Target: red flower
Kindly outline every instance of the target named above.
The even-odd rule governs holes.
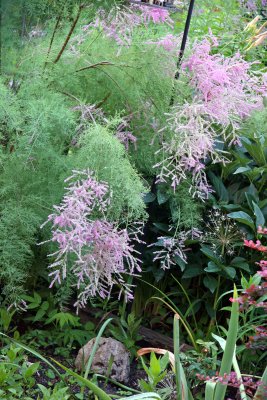
[[[267,252],[267,247],[262,245],[260,241],[258,239],[255,244],[252,240],[244,240],[244,246],[257,250],[263,252]]]
[[[267,235],[267,228],[263,228],[262,226],[259,226],[257,230],[257,231],[259,234],[263,234]]]

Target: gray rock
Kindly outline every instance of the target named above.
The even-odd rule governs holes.
[[[129,379],[130,369],[130,355],[128,351],[123,344],[116,340],[112,338],[100,338],[99,345],[94,357],[91,369],[93,372],[105,375],[107,375],[109,366],[109,360],[113,357],[113,362],[110,375],[111,378],[118,381],[127,383]],[[87,344],[80,349],[76,358],[75,362],[75,366],[79,371],[83,370],[90,356],[93,347],[95,342],[95,338],[90,340]]]

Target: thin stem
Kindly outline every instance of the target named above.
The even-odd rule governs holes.
[[[55,60],[54,61],[55,64],[59,61],[68,43],[75,28],[80,17],[82,10],[84,7],[84,5],[82,3],[79,7],[79,9],[76,17],[74,21],[66,38],[64,43]]]
[[[58,29],[61,18],[61,15],[59,15],[56,22],[52,36],[50,42],[46,57],[46,60],[44,65],[44,69],[45,69],[48,63],[48,58],[51,51],[55,36],[57,29]]]

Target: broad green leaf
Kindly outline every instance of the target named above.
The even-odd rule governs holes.
[[[243,137],[242,138],[242,143],[250,155],[256,162],[258,165],[259,166],[265,166],[266,162],[266,158],[265,157],[263,148],[262,144],[259,139],[255,139],[256,143],[253,143],[249,138]]]
[[[217,287],[218,283],[217,279],[209,275],[204,278],[203,282],[206,288],[207,288],[212,292],[210,293],[214,293]]]
[[[150,368],[149,368],[151,373],[153,377],[153,378],[159,376],[161,372],[161,368],[159,358],[158,360],[154,352],[151,352],[150,359]]]
[[[216,192],[219,197],[219,200],[227,203],[229,200],[229,195],[227,190],[221,178],[215,175],[214,173],[210,172],[209,171],[208,175]]]
[[[214,396],[216,384],[215,382],[208,381],[207,383],[206,381],[205,390],[205,400],[213,400],[214,398]]]
[[[170,195],[165,192],[163,192],[159,190],[157,192],[157,200],[159,205],[166,203],[169,200],[170,196]]]
[[[186,269],[185,270],[184,274],[182,275],[182,279],[189,279],[200,275],[203,274],[203,270],[201,266],[197,265],[188,265]]]
[[[247,167],[240,167],[232,174],[237,174],[244,173],[252,170],[251,169],[249,166],[245,166]]]
[[[236,270],[232,267],[225,267],[224,270],[230,278],[233,278],[231,279],[235,278],[236,274]]]
[[[246,225],[247,225],[254,230],[255,230],[255,226],[253,221],[251,217],[246,213],[242,211],[238,211],[240,212],[233,212],[229,214],[228,213],[228,217],[233,219],[237,221]]]
[[[202,246],[201,248],[201,252],[204,254],[210,259],[214,262],[218,264],[220,264],[220,260],[219,259],[210,248],[206,246]]]
[[[267,379],[267,367],[266,367],[262,376],[261,380],[262,384],[259,386],[253,399],[254,400],[262,400],[264,399],[266,395]]]
[[[208,268],[207,266],[204,270],[207,272],[216,272],[221,271],[221,269],[218,265],[211,261],[208,264]]]
[[[23,375],[26,379],[30,377],[36,373],[40,365],[39,361],[38,363],[33,363],[35,364],[29,365],[31,366],[27,368]]]
[[[263,214],[261,210],[257,204],[253,201],[254,214],[256,218],[256,227],[258,228],[260,226],[264,226],[265,224],[265,219]]]
[[[147,204],[152,202],[156,199],[156,195],[154,193],[150,192],[148,193],[146,193],[143,197],[144,204],[145,203]]]
[[[242,377],[241,372],[239,366],[237,362],[236,355],[236,347],[235,350],[233,357],[233,366],[237,376],[237,378],[240,382],[239,390],[240,390],[241,399],[243,400],[247,400],[246,391],[245,393],[245,388],[242,382]],[[214,334],[211,335],[217,340],[221,347],[224,352],[225,350],[226,344],[226,340]]]

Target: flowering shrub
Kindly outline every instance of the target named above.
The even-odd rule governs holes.
[[[173,189],[190,174],[192,178],[192,193],[203,199],[207,198],[212,189],[208,184],[205,172],[205,162],[210,159],[214,162],[226,162],[224,154],[216,148],[220,135],[226,140],[230,139],[230,144],[239,142],[237,132],[240,121],[251,115],[252,111],[263,108],[263,93],[267,90],[261,75],[252,74],[252,63],[245,61],[239,53],[230,58],[219,54],[212,54],[212,47],[217,45],[217,40],[210,32],[210,38],[197,43],[193,46],[192,53],[182,64],[183,75],[188,79],[193,92],[192,100],[181,105],[174,106],[167,116],[167,126],[162,130],[174,133],[162,141],[162,147],[158,152],[162,153],[164,159],[154,166],[160,168],[157,181],[164,182],[170,180]]]
[[[130,242],[130,237],[126,229],[119,229],[114,223],[107,221],[105,217],[112,195],[106,182],[98,182],[91,171],[73,171],[73,175],[65,181],[71,182],[60,206],[54,206],[55,212],[48,217],[48,221],[52,221],[52,237],[51,241],[57,244],[58,250],[49,256],[56,259],[49,267],[52,271],[49,275],[52,279],[50,288],[56,283],[61,284],[68,274],[72,274],[75,278],[75,285],[78,291],[78,299],[75,306],[80,307],[85,306],[88,298],[98,295],[103,298],[109,297],[114,284],[118,284],[126,293],[129,298],[131,294],[130,287],[124,280],[122,274],[134,275],[136,271],[140,271],[139,260],[134,256],[135,251]],[[80,175],[84,179],[79,179]]]

